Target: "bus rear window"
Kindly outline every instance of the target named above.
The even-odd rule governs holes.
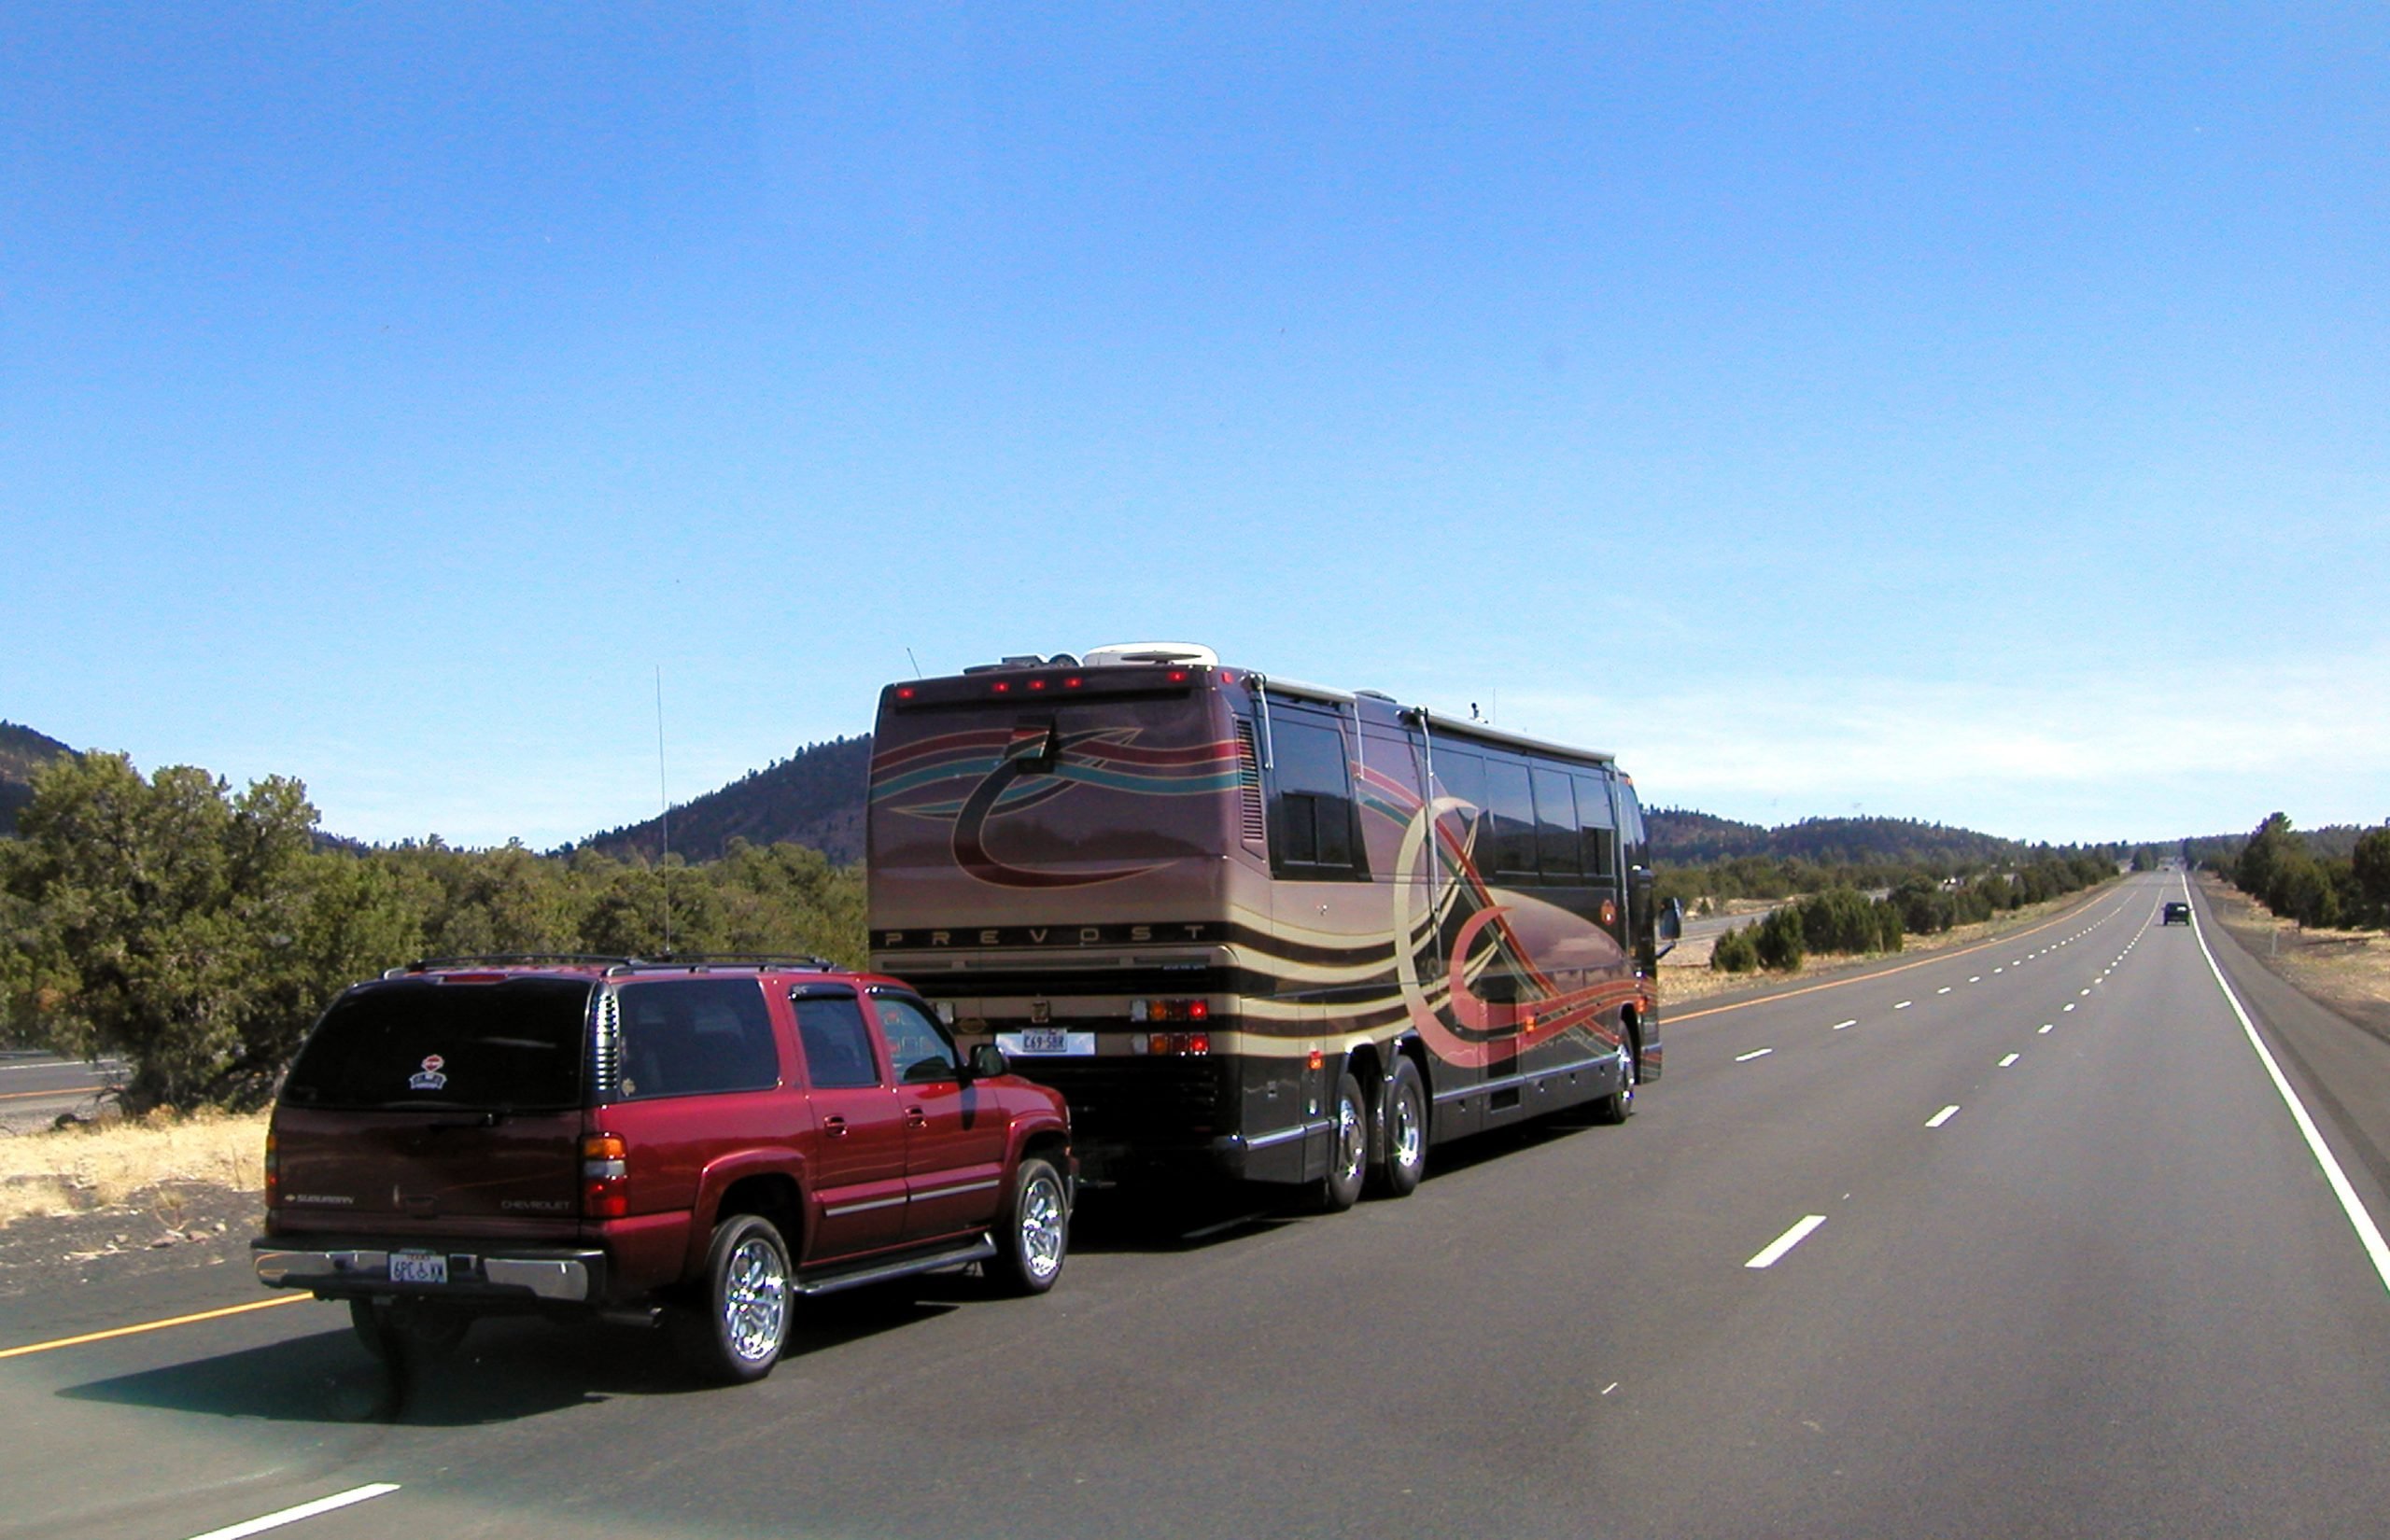
[[[429,1108],[499,1111],[554,1110],[580,1105],[591,984],[564,978],[511,978],[496,984],[445,983],[428,978],[374,985],[345,995],[330,1009],[311,1034],[283,1087],[282,1098],[293,1106],[356,1109]]]

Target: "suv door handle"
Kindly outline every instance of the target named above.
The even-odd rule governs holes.
[[[924,1110],[920,1106],[907,1107],[906,1115],[908,1126],[917,1127],[925,1126],[927,1121]]]
[[[846,1120],[840,1116],[833,1115],[824,1119],[823,1129],[825,1137],[837,1138],[845,1136],[848,1130]]]

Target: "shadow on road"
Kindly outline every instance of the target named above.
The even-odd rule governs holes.
[[[369,1356],[345,1328],[63,1389],[55,1393],[72,1400],[144,1407],[211,1416],[301,1423],[389,1423],[433,1428],[505,1423],[626,1396],[665,1396],[706,1391],[671,1354],[664,1333],[633,1327],[546,1323],[528,1317],[479,1322],[461,1346],[446,1358],[386,1366]],[[923,1297],[918,1282],[907,1292],[870,1290],[806,1304],[793,1325],[783,1363],[927,1320],[956,1307],[943,1299]]]

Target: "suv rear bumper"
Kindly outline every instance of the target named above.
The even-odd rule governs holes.
[[[589,1249],[505,1248],[497,1253],[454,1250],[444,1246],[369,1241],[316,1247],[294,1247],[275,1239],[252,1241],[253,1260],[259,1281],[270,1287],[308,1289],[323,1299],[397,1295],[431,1298],[532,1300],[564,1304],[588,1303],[605,1297],[606,1253]],[[391,1252],[434,1252],[446,1257],[450,1281],[445,1283],[393,1283],[388,1273]]]

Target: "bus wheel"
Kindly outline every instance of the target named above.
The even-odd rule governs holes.
[[[1424,1173],[1427,1154],[1427,1114],[1424,1085],[1416,1066],[1408,1057],[1397,1057],[1395,1071],[1383,1089],[1379,1106],[1384,1162],[1371,1172],[1379,1191],[1388,1197],[1406,1197],[1416,1188]]]
[[[1621,1082],[1618,1089],[1611,1095],[1598,1099],[1592,1105],[1593,1122],[1607,1125],[1622,1124],[1634,1114],[1636,1088],[1639,1079],[1639,1062],[1630,1037],[1623,1037],[1620,1045]]]
[[[1319,1185],[1319,1203],[1324,1211],[1340,1211],[1352,1207],[1360,1196],[1367,1172],[1368,1137],[1367,1113],[1360,1085],[1348,1070],[1339,1076],[1330,1136],[1329,1170]]]

